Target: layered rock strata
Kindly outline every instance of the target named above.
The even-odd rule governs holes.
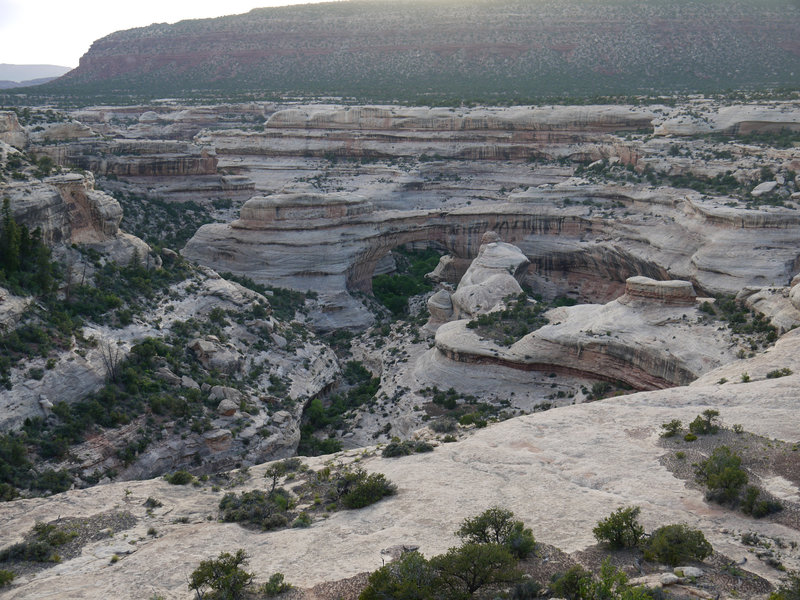
[[[477,254],[483,233],[494,230],[520,249],[530,263],[525,280],[547,297],[569,293],[583,299],[610,300],[624,293],[626,279],[637,274],[659,280],[680,279],[691,281],[702,294],[736,293],[745,286],[784,285],[800,268],[800,255],[795,244],[800,234],[796,212],[785,208],[743,209],[677,191],[576,185],[518,193],[510,203],[478,203],[451,210],[372,210],[360,199],[343,200],[341,195],[328,196],[323,194],[303,197],[288,195],[254,199],[243,206],[241,219],[231,224],[203,225],[182,251],[186,257],[216,269],[246,275],[262,283],[319,292],[328,326],[363,326],[367,318],[349,291],[371,291],[371,279],[379,263],[393,248],[415,242],[438,243],[451,256],[437,268],[437,276],[456,283]],[[591,201],[567,206],[561,199],[568,193]]]
[[[109,142],[96,140],[87,142],[73,143],[42,147],[40,151],[49,155],[60,164],[91,171],[99,175],[166,177],[208,175],[217,173],[217,159],[213,148],[178,141],[156,140],[129,140],[120,139]]]
[[[636,389],[654,389],[688,384],[702,374],[732,359],[734,355],[728,337],[714,325],[700,322],[693,289],[689,282],[675,281],[658,282],[641,276],[627,280],[627,294],[605,305],[583,305],[553,309],[546,314],[550,323],[524,337],[509,347],[502,346],[490,339],[483,339],[477,330],[468,328],[465,320],[444,324],[437,330],[435,351],[452,360],[480,365],[500,365],[516,369],[561,373],[614,382],[622,382]]]

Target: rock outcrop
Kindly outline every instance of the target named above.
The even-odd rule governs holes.
[[[640,275],[660,280],[680,279],[692,282],[702,294],[736,293],[745,286],[783,285],[800,266],[796,244],[800,231],[800,222],[794,210],[783,208],[748,209],[732,207],[693,194],[671,191],[574,185],[517,194],[510,203],[484,202],[449,210],[369,210],[360,198],[346,201],[334,194],[328,209],[325,194],[301,201],[291,194],[253,200],[242,208],[242,218],[231,224],[203,225],[182,251],[185,256],[215,269],[249,276],[258,282],[320,293],[320,304],[328,307],[326,326],[362,326],[369,321],[349,291],[371,291],[371,279],[379,262],[396,246],[421,241],[440,243],[450,256],[433,274],[441,281],[445,272],[455,285],[479,250],[482,235],[488,231],[502,232],[504,240],[517,246],[531,263],[525,280],[548,298],[569,292],[580,298],[607,301],[624,294],[626,278]],[[560,206],[558,199],[572,193],[592,200],[591,204]],[[340,217],[343,206],[353,206],[346,218]],[[595,211],[594,205],[604,206],[602,214]]]
[[[59,164],[91,171],[99,175],[107,175],[129,177],[166,177],[212,175],[217,173],[217,157],[213,147],[201,146],[181,141],[116,139],[112,141],[95,140],[42,147],[41,151],[49,155]]]
[[[436,334],[436,347],[430,352],[438,353],[451,360],[473,364],[489,373],[493,364],[528,371],[541,371],[581,376],[590,379],[624,383],[636,389],[651,389],[688,384],[702,374],[734,358],[729,335],[712,324],[703,324],[690,282],[657,282],[640,276],[628,279],[626,295],[605,305],[583,305],[552,309],[546,314],[550,323],[521,338],[507,348],[490,339],[482,338],[478,330],[468,328],[465,319],[440,326]]]
[[[480,249],[452,296],[453,318],[458,319],[469,318],[495,310],[499,307],[505,298],[523,293],[519,282],[523,277],[528,266],[529,261],[516,246],[502,242],[496,232],[487,232],[482,236]]]
[[[263,132],[229,130],[203,131],[195,138],[198,143],[213,145],[220,154],[249,154],[269,156],[301,156],[408,159],[423,156],[440,159],[497,160],[549,158],[567,156],[583,143],[596,143],[610,132],[647,129],[656,115],[648,110],[629,106],[575,106],[456,109],[438,108],[402,108],[393,106],[341,107],[333,106],[310,106],[280,110],[269,116]],[[592,156],[603,157],[597,149]]]
[[[11,111],[0,111],[0,141],[9,145],[17,149],[24,149],[28,143],[28,139],[24,129],[20,125],[16,113]]]

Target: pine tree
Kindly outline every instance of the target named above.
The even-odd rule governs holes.
[[[3,201],[2,222],[2,230],[0,233],[0,250],[2,250],[2,255],[0,258],[5,271],[6,277],[9,278],[19,270],[20,250],[20,230],[14,219],[10,209],[10,200],[7,196]]]

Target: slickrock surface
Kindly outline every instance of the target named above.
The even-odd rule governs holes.
[[[704,501],[702,493],[674,477],[659,461],[667,451],[659,445],[660,424],[675,418],[688,422],[706,408],[719,410],[725,423],[743,423],[753,433],[790,441],[798,440],[796,389],[799,375],[770,380],[757,377],[751,383],[715,385],[724,368],[685,388],[655,391],[557,409],[491,425],[460,442],[440,446],[432,453],[395,459],[363,457],[359,463],[369,470],[382,472],[399,486],[397,495],[365,509],[337,513],[306,528],[262,533],[215,521],[217,504],[224,491],[169,485],[159,480],[103,485],[91,489],[67,492],[48,499],[22,500],[0,505],[3,544],[15,542],[38,520],[97,514],[113,508],[130,511],[139,519],[135,527],[122,535],[86,546],[82,555],[32,577],[22,577],[1,595],[9,599],[82,598],[140,598],[160,594],[168,598],[190,598],[186,578],[202,559],[242,547],[252,555],[250,567],[262,581],[275,571],[284,572],[288,581],[303,587],[381,567],[381,550],[401,543],[418,545],[425,555],[441,552],[458,541],[452,534],[462,519],[495,504],[509,508],[532,529],[538,540],[574,553],[593,544],[592,526],[619,506],[639,505],[646,529],[680,521],[701,529],[715,548],[737,562],[750,556],[747,568],[776,582],[781,574],[753,557],[741,543],[740,533],[751,531],[782,539],[785,543],[800,542],[800,532],[764,519],[756,520]],[[785,335],[771,351],[736,366],[754,374],[768,368],[789,367],[800,373],[800,331]],[[253,468],[245,488],[264,487],[263,467]],[[150,495],[165,504],[147,516],[142,503]],[[783,562],[791,569],[799,565],[797,551],[786,551]],[[786,481],[782,485],[797,495],[800,481]],[[307,460],[315,469],[323,465],[325,459]],[[149,526],[159,530],[155,538],[145,535]],[[111,552],[121,556],[116,564],[108,563]],[[173,522],[185,516],[187,524]]]

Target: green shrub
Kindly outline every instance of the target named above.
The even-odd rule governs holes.
[[[409,455],[413,453],[413,445],[409,440],[402,441],[394,439],[382,450],[381,456],[385,458],[404,456]]]
[[[0,502],[4,502],[13,500],[19,496],[18,490],[12,485],[8,483],[2,482],[0,485]]]
[[[582,600],[582,588],[585,587],[587,581],[592,581],[592,573],[586,570],[579,565],[575,565],[562,574],[558,574],[553,577],[548,587],[552,595],[570,600]]]
[[[395,438],[382,450],[382,457],[387,458],[405,456],[415,453],[421,453],[433,451],[434,447],[430,443],[423,441],[415,441],[407,440],[401,441]]]
[[[543,586],[538,582],[532,579],[528,579],[528,580],[518,583],[511,589],[511,600],[532,600],[536,598],[539,598],[543,591]]]
[[[0,562],[19,561],[44,562],[57,562],[61,561],[55,549],[69,542],[77,536],[77,532],[67,528],[45,523],[37,522],[26,537],[25,541],[6,548],[0,553]]]
[[[710,457],[698,465],[696,471],[697,479],[707,487],[707,498],[716,502],[734,504],[738,501],[741,489],[748,481],[748,476],[746,472],[741,466],[741,458],[726,446],[720,446],[714,450]]]
[[[745,490],[742,500],[741,505],[742,512],[750,515],[756,518],[761,518],[770,514],[773,514],[782,510],[783,506],[780,501],[768,499],[759,499],[761,492],[756,486],[748,486]]]
[[[791,375],[794,372],[789,368],[783,368],[770,371],[766,374],[766,378],[778,378]]]
[[[264,531],[285,527],[288,523],[288,518],[285,513],[288,505],[288,495],[283,490],[279,489],[270,494],[260,490],[254,490],[238,495],[232,492],[225,494],[218,505],[222,513],[222,519],[226,522],[236,522],[258,526]]]
[[[692,442],[697,440],[698,439],[697,435],[696,435],[692,433],[688,433],[683,437],[684,441],[688,442]]]
[[[242,567],[247,564],[248,557],[243,549],[238,549],[235,554],[223,552],[215,559],[210,559],[202,561],[197,569],[192,572],[188,588],[196,592],[198,598],[210,598],[222,600],[236,600],[243,597],[247,589],[253,581],[254,574],[246,572]]]
[[[285,581],[284,574],[277,572],[270,576],[268,581],[258,588],[258,592],[263,595],[269,597],[274,597],[292,589],[292,585]]]
[[[524,559],[534,552],[536,544],[535,539],[530,529],[525,528],[521,521],[514,521],[514,512],[498,507],[492,507],[475,517],[465,519],[456,534],[466,543],[485,544],[498,544],[504,547],[516,557],[520,559]]]
[[[307,512],[303,511],[298,516],[292,523],[292,528],[304,528],[309,527],[312,523],[312,518]]]
[[[179,470],[173,473],[165,475],[164,478],[167,482],[173,485],[185,485],[194,482],[194,476],[188,472],[184,470]]]
[[[712,554],[713,549],[700,530],[694,530],[683,524],[673,524],[658,528],[652,534],[645,547],[645,558],[676,567],[680,563],[694,560],[701,561]]]
[[[637,546],[644,535],[644,529],[637,519],[641,509],[637,505],[625,508],[619,508],[606,518],[601,520],[593,530],[595,538],[600,542],[607,542],[612,549],[632,548]]]
[[[800,571],[794,571],[789,573],[784,581],[777,591],[770,595],[769,600],[800,600]]]
[[[664,430],[661,436],[665,438],[672,437],[676,435],[681,432],[682,426],[682,421],[674,419],[669,422],[661,425],[662,429]]]
[[[445,588],[454,592],[453,598],[470,597],[482,588],[503,583],[511,583],[521,580],[522,573],[516,568],[517,560],[504,545],[492,543],[466,543],[459,547],[450,549],[444,554],[432,558],[430,564],[436,571]]]
[[[365,471],[359,470],[347,473],[344,477],[346,481],[341,493],[342,505],[349,509],[358,509],[372,504],[387,496],[396,494],[396,487],[381,473],[374,473],[367,475]]]
[[[690,423],[689,428],[690,432],[696,435],[716,434],[719,430],[719,412],[712,409],[708,409],[696,417],[695,420]]]
[[[143,504],[146,508],[150,509],[157,508],[163,506],[163,503],[157,499],[152,497],[148,497]]]
[[[438,586],[438,574],[428,561],[417,551],[404,553],[399,559],[384,566],[372,573],[369,577],[367,585],[360,595],[358,600],[425,600],[434,597],[434,591]]]
[[[0,587],[3,587],[11,584],[11,583],[15,577],[14,573],[8,570],[0,570]]]
[[[450,433],[456,431],[457,427],[457,424],[454,419],[446,417],[436,420],[428,426],[436,433]]]

